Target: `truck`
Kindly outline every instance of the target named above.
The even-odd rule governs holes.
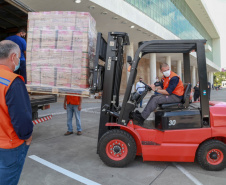
[[[0,41],[5,39],[8,36],[16,33],[17,29],[20,27],[22,27],[26,29],[27,25],[27,13],[29,10],[24,7],[22,8],[23,7],[18,8],[18,6],[12,2],[0,1],[1,11],[0,28]],[[51,114],[50,116],[46,116],[43,118],[38,117],[38,110],[40,109],[44,110],[50,108],[50,103],[58,102],[57,101],[57,96],[52,94],[39,94],[31,93],[29,94],[32,110],[32,119],[34,124],[45,121],[51,118]]]
[[[34,94],[29,94],[30,102],[31,102],[32,112],[32,118],[33,124],[35,124],[46,121],[52,118],[52,115],[47,116],[40,118],[38,115],[38,110],[45,110],[50,108],[50,103],[54,103],[57,102],[57,95],[51,94],[36,94],[32,93]]]

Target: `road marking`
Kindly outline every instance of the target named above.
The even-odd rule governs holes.
[[[200,185],[204,185],[200,182],[184,168],[180,165],[176,163],[173,163],[174,167],[175,166],[184,174],[192,181],[195,183],[193,184]]]
[[[30,158],[54,170],[67,176],[71,178],[87,185],[100,185],[102,184],[97,183],[86,178],[72,172],[60,167],[61,166],[58,166],[43,159],[38,157],[39,156],[33,155],[29,156],[29,158]]]

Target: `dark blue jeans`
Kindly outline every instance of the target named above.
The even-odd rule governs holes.
[[[78,105],[74,105],[68,104],[67,107],[67,122],[68,130],[69,132],[73,132],[73,128],[72,123],[73,114],[75,114],[76,123],[77,127],[77,131],[82,131],[81,126],[80,111],[78,109]]]
[[[0,185],[14,185],[18,184],[19,180],[22,170],[25,160],[29,146],[24,143],[23,144],[16,148],[10,149],[4,149],[0,148]]]

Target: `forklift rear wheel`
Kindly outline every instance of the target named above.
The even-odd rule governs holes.
[[[197,160],[198,162],[201,166],[203,168],[210,171],[219,171],[224,169],[225,168],[226,160],[226,145],[222,142],[218,140],[211,140],[204,142],[199,148],[197,154]]]
[[[98,145],[98,152],[101,159],[106,165],[113,167],[123,167],[127,165],[134,160],[134,159],[136,155],[136,144],[134,139],[130,134],[125,131],[117,129],[113,129],[105,133],[101,138]]]

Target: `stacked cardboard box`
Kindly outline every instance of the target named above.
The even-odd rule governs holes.
[[[28,90],[33,91],[34,89],[38,91],[69,94],[82,93],[89,87],[88,81],[90,68],[93,68],[93,64],[95,55],[96,39],[97,35],[96,30],[96,22],[88,12],[71,12],[55,11],[53,12],[30,12],[28,15],[28,25],[27,48],[27,83]]]

